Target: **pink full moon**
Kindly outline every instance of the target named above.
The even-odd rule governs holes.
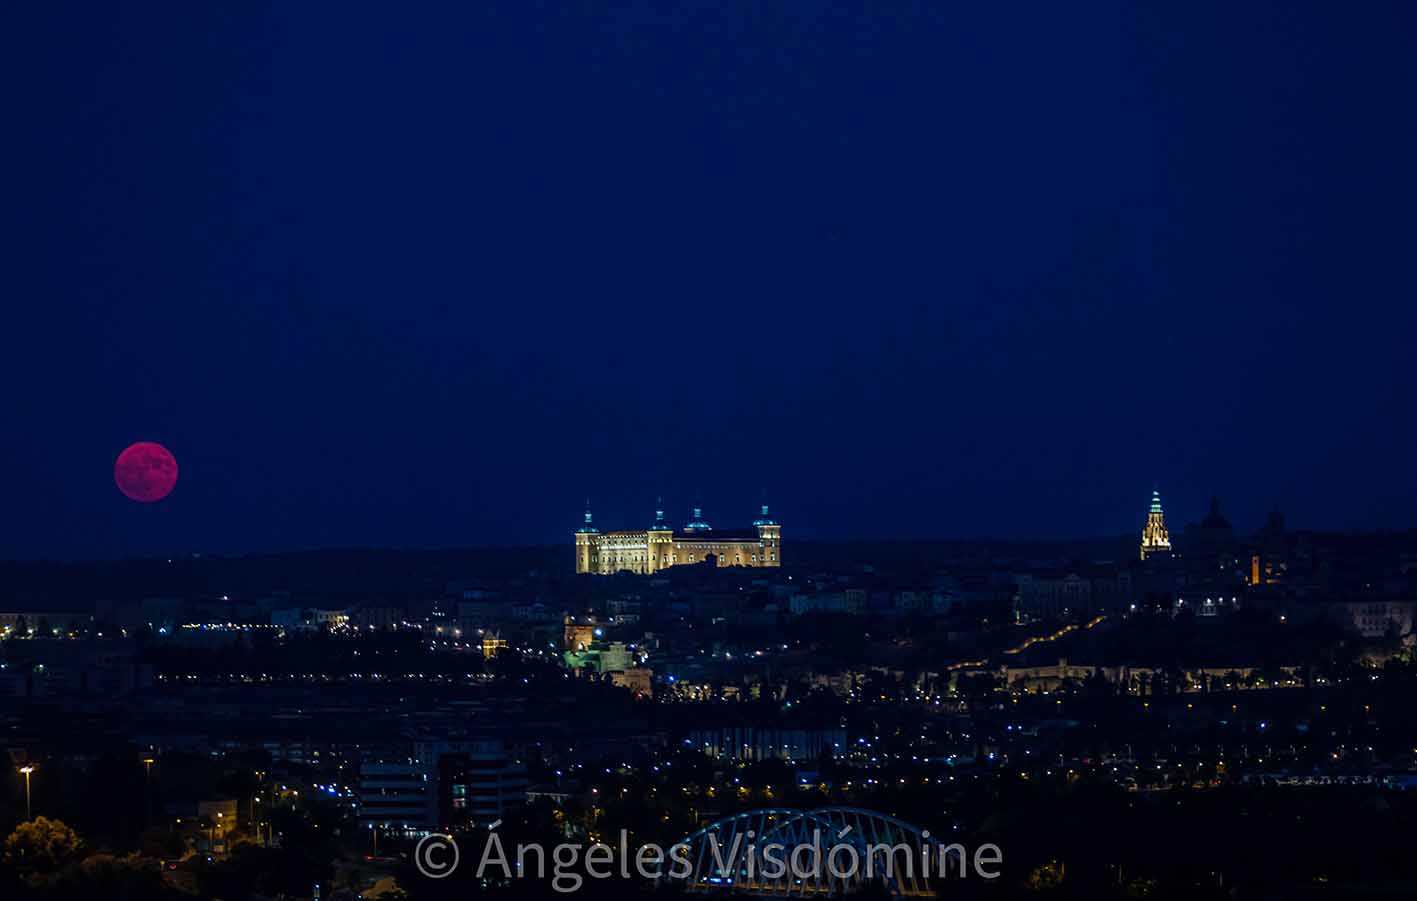
[[[163,445],[152,442],[137,442],[126,448],[117,458],[114,468],[114,477],[119,490],[130,499],[144,503],[151,503],[163,500],[172,490],[178,478],[178,467],[174,457]]]

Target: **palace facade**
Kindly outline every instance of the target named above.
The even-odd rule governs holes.
[[[769,516],[768,505],[762,505],[760,515],[749,529],[725,531],[713,529],[704,519],[701,508],[695,507],[690,522],[677,530],[665,520],[662,506],[656,512],[654,524],[645,530],[600,532],[594,525],[591,512],[587,508],[584,524],[575,532],[576,572],[609,575],[623,570],[639,574],[650,574],[676,565],[701,564],[713,556],[717,566],[780,567],[780,524]]]

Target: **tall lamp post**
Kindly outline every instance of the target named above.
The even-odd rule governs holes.
[[[32,819],[31,795],[31,775],[35,768],[33,765],[26,765],[19,768],[19,771],[24,775],[25,779],[26,811],[26,821]]]
[[[152,766],[156,759],[151,756],[146,756],[141,760],[145,768],[145,787],[147,820],[147,824],[150,828],[153,824],[151,781],[151,772]]]

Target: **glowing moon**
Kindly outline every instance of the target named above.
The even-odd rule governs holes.
[[[177,480],[178,468],[174,457],[163,445],[152,442],[138,442],[129,446],[118,456],[114,468],[114,477],[120,492],[134,501],[149,503],[160,501],[171,492]]]

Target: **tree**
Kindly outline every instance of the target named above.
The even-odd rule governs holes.
[[[1116,687],[1105,677],[1100,668],[1096,668],[1082,681],[1081,692],[1085,697],[1096,698],[1103,698],[1112,696],[1116,694]]]
[[[67,867],[45,880],[42,897],[49,901],[75,901],[101,898],[107,901],[161,901],[165,899],[191,898],[167,886],[157,865],[136,856],[121,857],[107,854],[95,854]]]
[[[139,843],[140,853],[143,857],[168,860],[182,859],[187,849],[185,837],[165,828],[150,828],[142,833]]]
[[[273,897],[278,896],[308,897],[314,884],[329,885],[333,869],[327,860],[312,858],[301,851],[287,848],[263,848],[251,843],[237,844],[227,859],[199,864],[196,870],[198,887],[201,893],[217,898],[245,898],[256,892]]]
[[[1063,883],[1065,876],[1065,869],[1063,863],[1051,859],[1032,870],[1026,878],[1026,885],[1029,890],[1037,892],[1057,889]]]
[[[970,703],[971,710],[978,706],[987,706],[998,685],[997,679],[990,673],[962,674],[957,681],[957,691],[966,697]]]
[[[4,847],[4,862],[23,875],[49,875],[81,859],[85,853],[83,842],[77,833],[65,823],[41,816],[21,824],[6,839]]]

